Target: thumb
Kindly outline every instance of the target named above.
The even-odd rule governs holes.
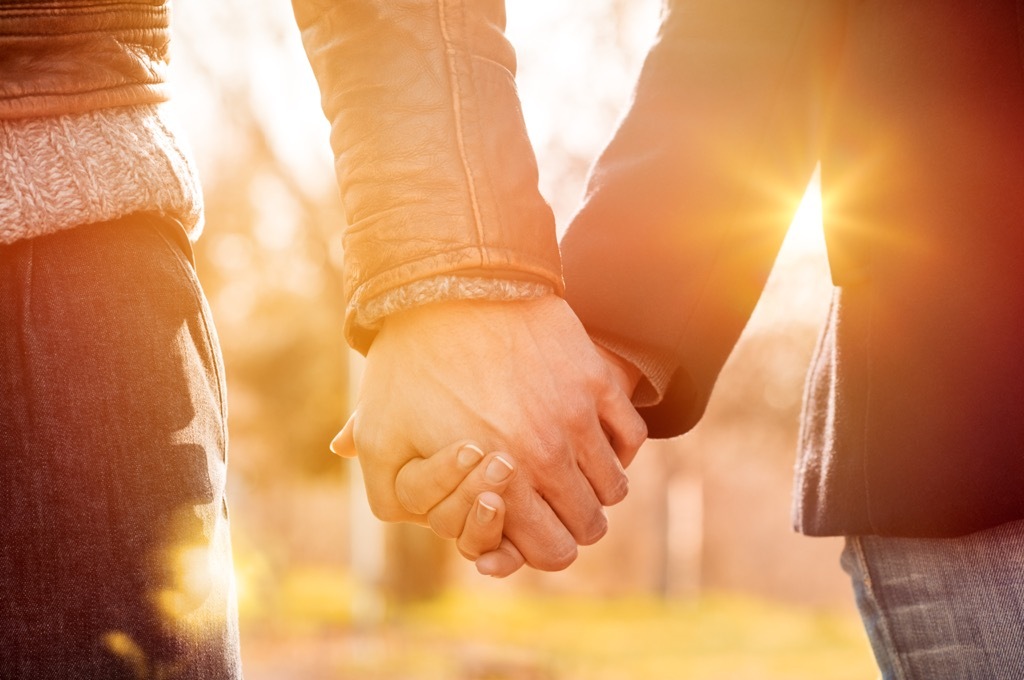
[[[476,560],[476,566],[479,573],[483,575],[501,578],[511,575],[525,564],[525,558],[511,541],[503,537],[497,549],[482,555]]]
[[[349,418],[340,432],[334,438],[330,444],[330,450],[337,455],[346,458],[354,458],[357,454],[354,439],[354,423],[358,412],[354,411]]]

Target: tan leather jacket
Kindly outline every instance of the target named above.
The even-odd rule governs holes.
[[[167,0],[123,0],[115,4],[107,0],[50,0],[10,2],[0,2],[0,119],[32,118],[82,112],[120,106],[158,103],[167,99],[164,78],[168,60],[169,16]]]
[[[356,322],[356,310],[366,301],[414,281],[450,274],[546,282],[561,293],[560,265],[552,212],[538,192],[536,162],[525,131],[514,82],[515,54],[504,36],[504,3],[466,0],[410,0],[400,3],[377,0],[296,0],[292,1],[304,44],[320,85],[323,108],[332,125],[331,137],[342,197],[349,223],[345,236],[346,334],[354,347],[366,351],[374,332]]]

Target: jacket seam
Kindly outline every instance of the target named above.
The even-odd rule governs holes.
[[[0,95],[0,102],[8,101],[25,100],[32,98],[73,97],[85,96],[120,90],[128,88],[139,88],[148,89],[154,86],[166,86],[166,82],[158,79],[143,81],[126,82],[114,85],[68,92],[60,89],[42,90],[29,93],[7,96]]]
[[[1016,6],[1017,22],[1016,30],[1017,34],[1018,58],[1018,66],[1024,74],[1024,0],[1017,0]]]
[[[163,7],[163,3],[158,0],[150,0],[145,4],[136,0],[62,0],[58,2],[54,0],[6,0],[5,4],[12,7],[27,8],[45,12],[62,13],[69,12],[81,9],[100,8],[115,6],[125,6],[142,9]]]
[[[865,383],[863,403],[863,419],[861,437],[861,447],[862,477],[864,492],[865,508],[869,527],[872,532],[878,532],[878,527],[872,512],[873,507],[871,494],[869,457],[871,453],[871,448],[869,443],[870,423],[870,406],[872,395],[872,376],[874,371],[873,350],[873,332],[875,293],[871,292],[868,296],[867,305],[867,317],[864,334],[864,350],[865,360],[864,365],[865,377]]]
[[[127,83],[117,86],[72,94],[52,92],[44,94],[36,94],[12,96],[0,96],[0,120],[15,120],[29,118],[49,118],[86,113],[98,110],[139,106],[157,105],[169,101],[166,83]],[[102,101],[95,101],[93,97],[103,97]]]
[[[466,148],[466,142],[463,127],[462,94],[459,82],[458,66],[456,62],[457,52],[452,42],[448,27],[448,15],[445,9],[445,0],[438,0],[438,19],[450,81],[449,92],[452,98],[452,102],[456,141],[460,159],[466,179],[466,186],[472,210],[476,231],[481,262],[485,261],[485,255],[483,250],[484,238],[481,213],[475,184]]]
[[[8,2],[4,15],[18,18],[28,16],[67,16],[102,13],[115,9],[123,8],[133,13],[148,14],[166,14],[166,8],[160,4],[141,5],[137,3],[120,0],[111,2],[71,3],[61,7],[49,6],[42,6],[37,2]]]
[[[71,28],[62,31],[58,34],[51,32],[4,31],[0,38],[25,40],[34,39],[50,39],[95,35],[103,37],[112,36],[126,40],[136,39],[143,40],[148,39],[153,46],[162,48],[166,46],[167,40],[159,35],[153,37],[153,33],[164,34],[169,30],[165,25],[154,25],[145,27],[127,27],[111,29],[99,28],[89,28],[78,30]],[[0,23],[7,17],[6,15],[0,15]]]
[[[67,8],[60,10],[25,8],[5,8],[0,15],[1,20],[13,22],[22,22],[30,20],[88,20],[103,16],[112,11],[118,11],[132,15],[132,18],[145,18],[146,20],[160,22],[142,30],[151,29],[165,30],[169,27],[165,22],[167,15],[166,10],[157,6],[143,8],[124,3],[116,5]],[[43,31],[39,32],[5,32],[4,37],[19,37],[34,36],[53,37],[59,33],[52,31]],[[90,31],[68,31],[60,30],[59,35],[75,34]],[[125,25],[120,30],[140,30]]]

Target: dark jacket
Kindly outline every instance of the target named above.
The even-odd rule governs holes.
[[[836,290],[833,306],[810,374],[797,475],[795,525],[808,534],[956,535],[1024,517],[1024,75],[1021,3],[1011,0],[966,3],[954,0],[692,0],[669,3],[659,37],[644,66],[631,110],[592,172],[585,204],[562,242],[567,297],[590,331],[669,362],[664,399],[643,413],[654,436],[683,434],[700,419],[717,376],[762,290],[781,240],[814,166],[820,159],[827,247]]]

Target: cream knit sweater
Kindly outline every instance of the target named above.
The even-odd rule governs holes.
[[[181,221],[194,239],[202,228],[202,196],[194,164],[172,125],[166,104],[104,109],[60,117],[0,120],[0,243],[8,243],[87,224],[115,219],[135,212],[146,211],[162,213]]]

